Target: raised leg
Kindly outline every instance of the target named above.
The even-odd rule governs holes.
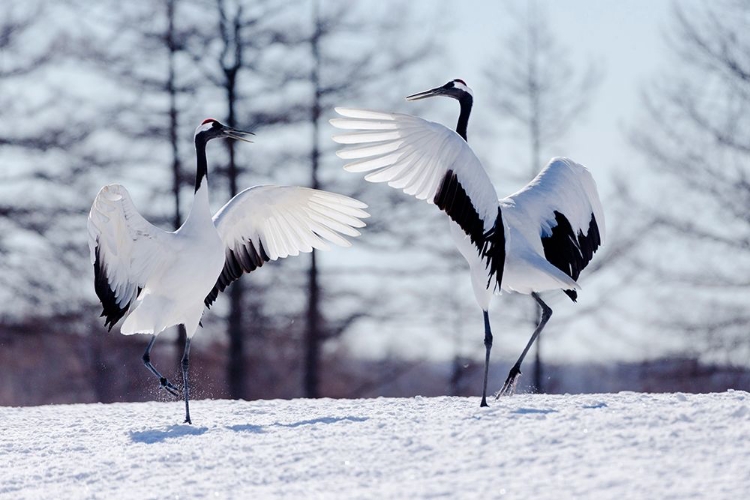
[[[166,379],[152,364],[150,360],[150,352],[156,339],[156,335],[153,335],[151,340],[148,345],[142,359],[146,368],[154,374],[160,381],[160,387],[173,395],[179,397],[179,389]]]
[[[183,391],[185,403],[185,408],[186,414],[185,423],[191,424],[190,414],[189,409],[189,381],[188,377],[189,361],[190,339],[188,336],[185,343],[185,348],[181,363],[182,367],[183,379]]]
[[[542,311],[541,319],[530,339],[517,361],[511,369],[507,378],[501,390],[496,395],[496,399],[502,396],[512,396],[515,391],[516,386],[521,373],[521,365],[529,350],[543,329],[550,318],[553,310],[540,298],[536,292],[531,294],[540,306]]]
[[[484,343],[486,351],[484,374],[482,399],[480,405],[482,407],[487,407],[486,397],[490,354],[493,342],[493,337],[490,326],[488,311],[483,311],[484,315],[485,332]]]

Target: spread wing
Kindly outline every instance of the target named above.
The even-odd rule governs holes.
[[[314,249],[327,250],[328,242],[345,247],[352,245],[344,236],[356,237],[360,234],[356,228],[364,227],[365,223],[359,220],[370,216],[363,210],[368,205],[343,195],[303,187],[266,185],[248,188],[235,196],[214,216],[214,223],[226,249],[225,266],[214,287],[204,301],[209,308],[220,292],[244,273],[249,273],[267,261],[297,255],[301,252],[310,252]]]
[[[163,265],[169,257],[169,234],[146,221],[137,211],[127,190],[121,185],[114,184],[105,186],[100,190],[91,208],[87,223],[89,238],[90,259],[94,267],[95,279],[95,291],[102,304],[105,324],[111,330],[115,323],[125,315],[155,269]]]
[[[408,115],[336,107],[336,112],[343,117],[330,120],[334,127],[350,131],[333,138],[336,143],[353,146],[336,152],[339,157],[352,161],[343,168],[351,172],[369,172],[364,178],[371,182],[386,182],[392,187],[436,205],[461,227],[486,262],[491,274],[501,282],[505,248],[505,236],[496,192],[480,161],[462,137],[442,125]]]
[[[603,211],[594,179],[587,168],[567,158],[554,158],[526,187],[500,201],[507,217],[517,218],[517,226],[532,243],[540,240],[546,260],[576,281],[582,270],[586,267],[605,238],[605,224]],[[567,290],[568,295],[575,300],[575,290]]]

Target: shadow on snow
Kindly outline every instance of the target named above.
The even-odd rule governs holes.
[[[209,429],[206,427],[194,427],[190,425],[173,425],[164,430],[149,430],[137,432],[130,432],[131,441],[136,442],[150,444],[161,442],[167,439],[177,438],[188,435],[202,435]]]
[[[523,408],[519,408],[512,411],[511,413],[518,414],[540,414],[557,413],[559,410],[551,409]]]
[[[164,430],[160,430],[156,429],[136,432],[130,431],[130,437],[133,442],[150,444],[157,443],[170,439],[193,435],[202,435],[209,429],[206,427],[194,427],[190,425],[173,425]],[[246,432],[259,434],[265,432],[265,427],[281,427],[294,428],[307,425],[326,424],[331,424],[341,422],[364,422],[369,418],[361,417],[345,416],[347,417],[324,417],[306,420],[290,423],[282,423],[278,422],[266,426],[247,424],[228,426],[226,428],[235,432]]]
[[[324,417],[290,423],[283,423],[277,422],[266,427],[270,427],[272,426],[293,428],[307,425],[324,424],[331,424],[341,422],[364,422],[369,418],[361,417],[345,416],[347,417]],[[263,426],[248,424],[238,425],[226,427],[229,429],[236,432],[244,432],[261,433],[265,432]]]

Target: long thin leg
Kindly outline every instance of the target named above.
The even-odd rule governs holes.
[[[166,391],[175,396],[179,397],[179,389],[166,379],[152,364],[150,360],[150,352],[156,339],[156,335],[153,335],[151,340],[148,345],[142,359],[146,368],[154,374],[160,381],[161,388],[165,389]]]
[[[485,332],[484,343],[486,351],[484,375],[482,399],[479,407],[487,407],[486,397],[490,354],[493,342],[493,337],[490,326],[488,311],[483,311],[484,315]]]
[[[520,367],[529,350],[538,337],[552,315],[552,309],[542,300],[538,294],[534,292],[531,295],[541,307],[542,313],[540,322],[531,337],[516,363],[511,369],[507,378],[501,390],[496,395],[496,399],[501,396],[512,396],[515,391],[516,386],[521,373]]]
[[[183,379],[183,391],[185,403],[185,408],[186,414],[185,423],[192,424],[189,409],[189,381],[188,377],[189,361],[190,339],[188,336],[185,343],[185,348],[181,363],[182,367]]]

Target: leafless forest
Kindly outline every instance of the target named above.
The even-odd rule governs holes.
[[[480,312],[474,304],[463,259],[451,245],[440,213],[399,193],[343,173],[328,122],[335,105],[401,110],[404,95],[439,84],[448,61],[440,31],[452,29],[443,16],[427,14],[419,5],[386,8],[373,2],[274,0],[42,1],[5,1],[0,13],[0,405],[167,399],[140,360],[148,338],[105,331],[94,289],[87,245],[86,216],[100,186],[114,182],[128,186],[141,213],[160,228],[177,229],[190,207],[194,169],[193,129],[207,116],[256,134],[255,144],[225,142],[208,148],[211,201],[216,210],[244,187],[266,183],[305,185],[344,193],[368,202],[372,218],[351,249],[315,253],[269,263],[233,284],[204,316],[193,352],[192,372],[198,398],[372,397],[479,393],[483,350]],[[559,308],[522,380],[523,390],[548,392],[655,391],[712,391],[750,388],[750,1],[722,0],[674,7],[662,40],[669,52],[661,71],[643,85],[639,119],[623,127],[637,171],[622,157],[596,172],[607,215],[608,242],[581,278],[588,299]],[[581,65],[554,33],[542,8],[513,12],[515,29],[497,38],[484,81],[471,83],[499,119],[494,125],[478,124],[484,137],[511,133],[527,162],[515,167],[485,161],[492,178],[530,179],[544,164],[551,144],[564,144],[569,131],[577,126],[606,80],[606,64]],[[491,311],[497,326],[492,385],[497,390],[538,318],[533,300],[525,296],[501,296]],[[593,350],[614,345],[635,353],[615,362],[596,359],[577,365],[547,361],[549,336],[563,337]],[[177,374],[184,333],[177,330],[162,333],[153,352],[153,362],[169,375]],[[408,353],[390,343],[394,337],[411,345]],[[479,155],[503,157],[500,148]]]

